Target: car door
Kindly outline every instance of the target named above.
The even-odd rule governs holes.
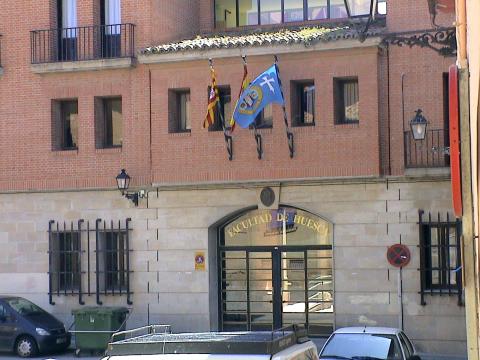
[[[15,333],[15,320],[11,313],[9,309],[7,309],[6,305],[0,301],[0,350],[12,350]]]

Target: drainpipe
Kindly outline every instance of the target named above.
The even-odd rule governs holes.
[[[456,17],[457,39],[457,63],[459,68],[463,69],[467,68],[467,28],[466,5],[466,0],[456,0]]]
[[[462,178],[462,200],[464,209],[462,220],[463,269],[466,321],[467,343],[468,360],[479,360],[479,323],[478,319],[479,305],[479,300],[477,296],[477,286],[478,286],[476,270],[476,254],[477,248],[474,228],[475,224],[474,220],[472,184],[471,143],[469,107],[470,102],[469,95],[469,74],[467,52],[467,29],[466,0],[456,0],[457,57],[457,65],[460,69],[459,74],[459,88],[460,124],[462,164],[462,172],[465,174]]]

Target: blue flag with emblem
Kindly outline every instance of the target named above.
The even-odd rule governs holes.
[[[233,120],[243,128],[247,128],[252,123],[253,123],[257,115],[270,103],[276,103],[284,105],[284,100],[278,75],[277,65],[273,65],[257,77],[243,92],[238,101],[233,113]]]

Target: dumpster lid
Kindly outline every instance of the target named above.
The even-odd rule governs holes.
[[[81,315],[85,314],[92,315],[98,314],[105,315],[112,315],[120,313],[121,314],[127,313],[129,312],[128,308],[124,307],[115,307],[101,306],[103,307],[97,306],[88,306],[77,309],[73,309],[72,312],[73,315]]]
[[[290,327],[273,331],[226,332],[186,333],[175,334],[161,333],[149,334],[110,343],[107,350],[107,355],[111,356],[116,355],[140,355],[163,354],[262,354],[273,355],[295,344],[308,341],[304,327],[296,326],[290,326]]]

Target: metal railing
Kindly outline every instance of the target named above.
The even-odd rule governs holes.
[[[443,129],[426,130],[426,135],[424,140],[414,140],[411,131],[404,131],[404,144],[405,168],[435,168],[448,167],[450,164],[450,157],[448,152],[449,140],[448,131]]]
[[[135,24],[125,23],[127,24],[103,25],[99,25],[69,28],[38,30],[31,31],[31,63],[34,64],[70,61],[79,61],[105,59],[134,57],[135,51],[135,46],[134,42],[135,34]]]

